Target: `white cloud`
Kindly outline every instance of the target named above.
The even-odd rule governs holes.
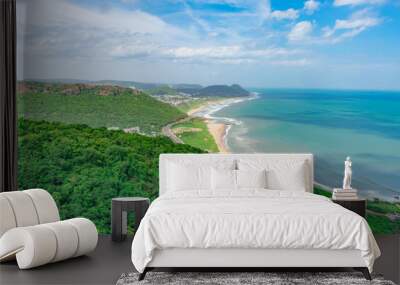
[[[259,1],[257,12],[257,15],[261,20],[262,21],[270,19],[281,20],[294,20],[298,18],[299,16],[299,11],[295,9],[291,8],[290,8],[286,10],[277,10],[273,11],[269,0]]]
[[[311,63],[308,59],[302,58],[298,59],[286,60],[280,60],[272,61],[271,64],[285,66],[302,66],[311,64]]]
[[[279,20],[286,20],[284,19],[294,20],[298,18],[299,16],[299,11],[292,8],[291,8],[287,10],[276,10],[272,12],[271,12],[270,16],[274,19]]]
[[[256,49],[237,45],[217,46],[189,47],[191,46],[166,47],[158,46],[142,46],[135,45],[131,46],[117,46],[110,51],[110,55],[118,57],[143,57],[152,56],[153,58],[164,59],[170,59],[194,62],[205,62],[224,63],[254,62],[267,60],[286,61],[292,61],[291,57],[302,53],[298,50],[272,47],[260,49]]]
[[[334,6],[351,6],[362,5],[366,5],[370,4],[371,5],[382,4],[386,2],[386,0],[335,0],[334,2]]]
[[[117,45],[111,48],[109,52],[109,55],[113,57],[122,57],[141,58],[150,56],[159,50],[160,47],[159,47],[155,45],[139,43],[138,44],[124,45]]]
[[[123,31],[133,33],[142,33],[161,34],[167,32],[179,32],[179,28],[169,25],[160,18],[156,16],[137,10],[130,11],[113,8],[108,10],[103,11],[81,7],[65,0],[36,0],[35,5],[30,12],[30,18],[31,24],[46,26],[53,25],[60,28],[64,27],[79,26],[83,28],[93,27],[101,29],[114,30],[119,32]]]
[[[298,22],[291,30],[288,35],[289,42],[290,41],[296,42],[303,41],[309,39],[311,33],[313,29],[313,26],[311,22],[309,21],[300,21],[302,22]]]
[[[143,49],[161,45],[170,41],[177,43],[191,41],[195,35],[167,23],[158,17],[139,10],[122,10],[114,8],[106,10],[91,9],[80,6],[64,0],[36,0],[34,5],[29,3],[29,18],[26,18],[26,30],[24,34],[28,48],[26,52],[33,55],[63,57],[93,57],[104,58],[111,55],[126,53],[124,48],[135,46],[137,55],[149,53],[151,49],[147,52]]]
[[[137,0],[121,0],[122,3],[129,4],[136,4],[137,2]]]
[[[192,58],[205,58],[203,57],[219,59],[220,58],[233,58],[237,56],[241,50],[240,46],[228,46],[206,47],[193,48],[189,47],[180,47],[168,49],[161,52],[167,55],[171,56],[179,59]]]
[[[305,10],[307,14],[312,14],[317,10],[319,9],[320,3],[318,1],[312,0],[307,0],[304,4],[304,10]]]
[[[362,19],[358,19],[342,20],[336,20],[334,29],[336,30],[345,29],[363,29],[377,25],[379,22],[379,20],[375,18],[366,18]]]
[[[260,1],[259,6],[258,4],[257,14],[259,18],[263,21],[270,18],[271,12],[272,12],[271,5],[269,0],[264,0],[266,1]]]
[[[364,9],[353,13],[349,19],[340,20],[336,20],[334,27],[326,27],[322,30],[324,30],[324,38],[329,40],[332,42],[339,42],[347,38],[353,37],[359,34],[369,28],[377,25],[381,23],[381,19],[374,16],[370,15],[368,9]]]
[[[102,9],[95,5],[80,5],[76,1],[58,0],[18,0],[27,2],[30,9],[23,38],[26,67],[20,78],[44,78],[48,77],[63,78],[101,79],[109,78],[155,82],[192,82],[215,83],[234,82],[238,67],[246,66],[249,70],[265,69],[289,66],[302,66],[310,63],[309,55],[296,48],[285,48],[276,39],[282,36],[281,32],[270,29],[259,23],[262,18],[258,12],[258,1],[253,3],[251,9],[244,12],[207,15],[193,8],[193,18],[184,9],[179,10],[180,14],[161,17],[138,10],[127,9],[123,10],[117,5],[110,5]],[[210,74],[210,70],[222,73],[221,80]],[[268,16],[265,20],[273,20],[267,6],[265,12]],[[275,17],[283,17],[283,13],[274,13]],[[170,23],[182,23],[178,27]],[[176,17],[182,17],[175,22]],[[245,72],[247,77],[252,78]]]
[[[36,0],[28,25],[30,31],[27,36],[29,43],[28,52],[32,55],[43,57],[65,58],[67,60],[77,58],[117,60],[122,58],[139,60],[144,59],[152,62],[174,60],[191,62],[224,63],[238,63],[266,61],[290,61],[298,51],[275,47],[268,47],[256,45],[254,41],[243,40],[229,34],[221,41],[216,37],[209,41],[204,42],[204,33],[200,34],[197,29],[192,30],[192,26],[178,28],[169,24],[158,17],[138,10],[122,10],[114,8],[103,11],[77,5],[64,0],[55,1],[49,0]],[[276,11],[273,17],[281,19],[298,17],[297,11],[290,9],[286,11]],[[203,25],[202,29],[210,35],[214,33],[223,33],[221,29],[213,29]],[[187,15],[191,17],[193,22],[197,24],[199,19],[192,14],[190,10],[186,10]]]

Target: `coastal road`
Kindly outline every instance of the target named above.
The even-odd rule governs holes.
[[[187,114],[188,116],[184,118],[177,121],[171,123],[167,125],[162,128],[162,134],[168,137],[175,143],[180,144],[184,144],[184,142],[173,132],[172,127],[174,125],[188,121],[196,116],[197,118],[196,113],[204,108],[210,104],[210,103],[211,102],[207,101],[205,103],[200,106],[199,106],[188,111]],[[215,103],[220,101],[222,100],[213,101]]]
[[[193,117],[189,116],[182,119],[171,123],[167,125],[162,128],[162,134],[168,137],[175,143],[179,144],[183,144],[184,142],[177,136],[175,134],[172,129],[172,126],[176,124],[185,122],[191,119]]]
[[[188,116],[184,118],[177,121],[171,123],[167,125],[162,128],[162,134],[168,137],[175,143],[180,144],[184,144],[184,142],[173,132],[172,127],[174,125],[188,121],[195,117],[197,117],[196,114],[198,112],[204,108],[208,106],[209,106],[210,102],[206,101],[205,104],[190,110],[187,114]],[[226,99],[222,100],[218,100],[216,101],[214,100],[211,102],[216,103],[226,100]]]

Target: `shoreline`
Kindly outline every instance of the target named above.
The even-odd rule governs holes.
[[[222,109],[238,102],[241,102],[258,98],[257,94],[252,93],[253,96],[233,98],[228,98],[220,100],[210,101],[192,110],[191,115],[203,119],[207,126],[209,132],[213,137],[220,153],[228,153],[235,152],[229,146],[230,137],[229,136],[230,129],[234,126],[240,125],[242,122],[233,118],[235,117],[229,118],[214,116],[215,113]],[[389,189],[385,189],[374,187],[376,185],[365,185],[363,186],[358,186],[359,190],[359,195],[360,197],[373,200],[376,199],[393,203],[399,203],[400,199],[397,191]],[[335,172],[335,168],[327,167],[323,160],[318,162],[324,171],[319,174],[319,177],[315,177],[314,185],[321,188],[326,191],[332,191],[333,186],[337,184],[336,180],[342,178],[337,178],[334,172],[336,179],[328,179],[328,178],[332,171]],[[327,169],[323,169],[324,165]]]
[[[205,104],[202,108],[198,108],[197,112],[193,112],[192,116],[200,117],[204,119],[207,125],[209,131],[214,138],[216,144],[220,153],[230,153],[228,142],[228,136],[229,132],[233,125],[238,125],[242,123],[237,120],[232,118],[218,117],[213,116],[213,114],[231,105],[251,100],[257,99],[258,97],[256,93],[251,93],[251,95],[246,97],[240,97],[234,98],[232,97],[212,102],[209,102],[209,104]]]
[[[229,131],[234,124],[240,124],[240,122],[232,118],[216,117],[211,115],[231,105],[242,102],[255,99],[257,98],[257,94],[253,93],[247,97],[229,98],[218,100],[213,101],[209,101],[202,105],[188,111],[187,114],[191,117],[198,117],[203,119],[207,126],[208,130],[213,137],[220,153],[231,153],[228,145],[227,138]]]
[[[231,98],[227,99],[213,100],[208,101],[201,105],[187,111],[187,115],[192,118],[197,117],[203,119],[206,125],[209,132],[212,136],[217,146],[219,153],[230,153],[229,149],[226,143],[226,137],[228,128],[227,124],[215,121],[207,117],[210,113],[210,109],[217,105],[222,104],[226,101],[232,99]]]
[[[214,122],[207,120],[205,120],[208,130],[213,137],[220,153],[230,153],[230,152],[229,148],[228,148],[225,140],[227,132],[229,128],[227,124]]]
[[[195,114],[201,112],[208,107],[213,104],[217,104],[221,102],[223,100],[216,100],[214,101],[207,101],[202,104],[187,111],[186,114],[192,117],[197,115]]]

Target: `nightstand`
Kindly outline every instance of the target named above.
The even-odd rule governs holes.
[[[138,228],[140,223],[146,212],[150,204],[150,200],[148,198],[138,197],[121,197],[117,198],[113,198],[111,206],[112,210],[111,211],[112,241],[121,241],[125,240],[127,233],[127,216],[128,212],[133,211],[135,214],[135,233]]]
[[[340,205],[345,208],[354,212],[358,214],[364,218],[366,217],[366,199],[345,200],[342,200],[332,199],[333,202]]]

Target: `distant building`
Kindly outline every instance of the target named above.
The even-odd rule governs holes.
[[[126,128],[122,130],[126,133],[140,133],[140,127],[137,126],[137,127]]]

